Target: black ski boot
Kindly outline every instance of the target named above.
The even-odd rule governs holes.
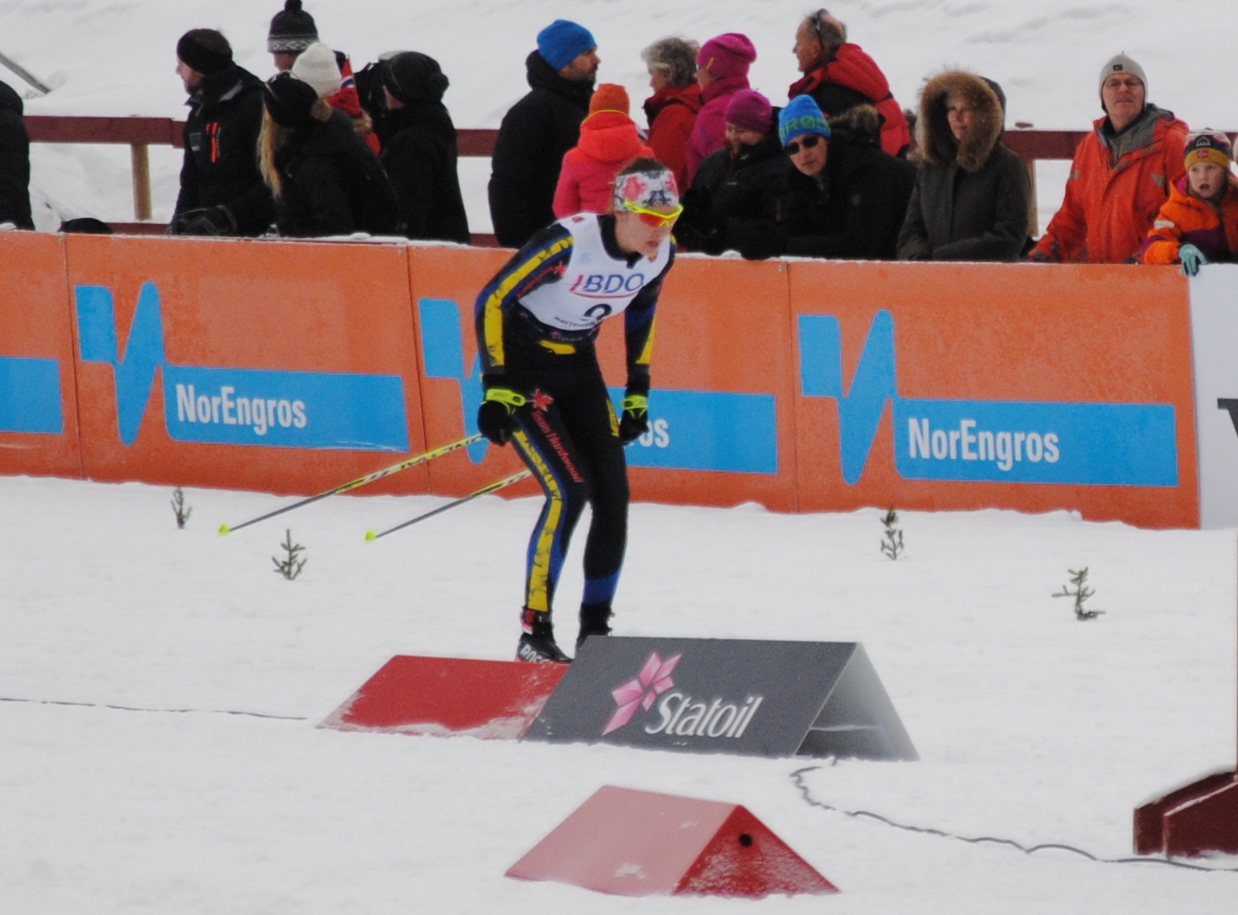
[[[522,612],[522,622],[523,632],[519,641],[516,655],[517,660],[538,663],[570,663],[571,659],[562,652],[555,642],[549,613],[536,611],[526,608]]]
[[[594,604],[582,604],[579,616],[580,628],[576,643],[577,653],[588,636],[608,636],[611,631],[609,620],[613,616],[610,601]]]

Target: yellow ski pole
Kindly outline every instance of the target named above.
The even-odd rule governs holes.
[[[365,536],[366,542],[371,542],[396,531],[400,530],[465,503],[480,496],[499,490],[531,476],[530,470],[525,470],[518,473],[483,487],[454,501],[379,533],[368,531]]]
[[[349,491],[455,451],[482,440],[483,436],[479,433],[429,451],[305,499],[233,526],[225,524],[220,526],[218,533],[224,535],[312,503],[332,495]]]

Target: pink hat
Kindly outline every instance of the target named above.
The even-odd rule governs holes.
[[[696,58],[698,66],[706,68],[718,79],[747,76],[749,66],[758,56],[753,44],[745,35],[738,33],[727,33],[709,40],[701,48]]]
[[[725,112],[725,122],[745,129],[767,134],[774,128],[772,105],[765,96],[755,90],[745,89],[734,93],[727,105]]]

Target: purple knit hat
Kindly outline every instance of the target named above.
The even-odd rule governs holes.
[[[773,129],[773,112],[771,104],[765,96],[755,90],[745,89],[737,92],[730,98],[725,111],[725,122],[742,128],[767,134]]]
[[[696,58],[698,66],[707,68],[717,79],[732,77],[746,77],[750,65],[758,56],[753,44],[745,35],[738,33],[727,33],[709,40],[701,48]]]

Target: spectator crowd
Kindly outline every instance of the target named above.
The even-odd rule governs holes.
[[[679,248],[713,255],[734,249],[750,260],[787,255],[819,258],[1180,264],[1190,274],[1209,261],[1231,260],[1238,249],[1238,196],[1229,137],[1211,128],[1195,131],[1150,100],[1148,76],[1138,62],[1121,52],[1102,64],[1096,86],[1102,113],[1075,152],[1062,206],[1039,239],[1033,239],[1031,182],[1026,164],[1003,143],[1006,101],[1001,85],[979,74],[951,68],[926,79],[915,112],[900,106],[878,64],[848,37],[846,25],[822,9],[796,23],[793,50],[799,77],[777,101],[751,88],[747,72],[759,53],[749,37],[732,31],[699,43],[682,37],[660,38],[641,51],[652,94],[642,103],[647,130],[633,121],[629,96],[621,86],[596,82],[600,61],[597,41],[586,26],[560,19],[542,29],[524,63],[529,90],[504,116],[495,142],[488,196],[495,236],[503,246],[520,247],[548,224],[580,212],[609,213],[615,176],[636,159],[656,158],[673,172],[684,202],[675,233]],[[470,235],[457,174],[457,133],[443,99],[451,83],[434,58],[414,50],[388,54],[354,73],[348,56],[324,43],[301,0],[287,0],[270,24],[267,45],[277,74],[266,81],[236,65],[228,39],[214,29],[192,29],[176,43],[177,73],[189,97],[179,195],[168,231],[172,235],[319,237],[363,233],[469,243]],[[0,226],[31,230],[29,144],[18,94],[0,81]]]

